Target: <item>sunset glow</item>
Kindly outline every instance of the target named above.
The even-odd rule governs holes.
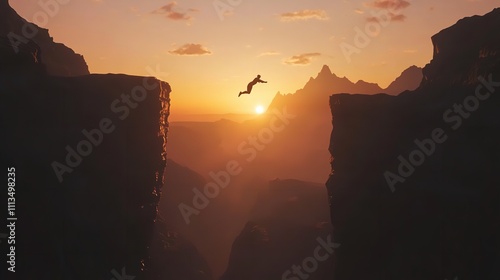
[[[268,1],[218,1],[229,4],[216,6],[213,1],[176,1],[163,0],[133,1],[88,0],[84,1],[68,1],[41,27],[48,28],[55,42],[62,42],[84,56],[92,73],[122,73],[134,75],[153,75],[172,84],[172,120],[182,120],[182,115],[205,114],[253,114],[255,107],[236,97],[258,73],[268,82],[265,92],[256,90],[251,97],[254,101],[267,106],[277,92],[292,93],[299,89],[326,64],[339,77],[345,76],[355,82],[360,79],[385,87],[405,69],[412,65],[422,67],[433,57],[430,37],[440,30],[453,24],[462,17],[485,13],[499,5],[500,1],[445,0],[441,1],[386,1],[364,0],[342,1],[290,1],[286,0]],[[37,0],[11,0],[11,4],[21,16],[36,23],[34,17],[42,8]],[[362,46],[347,60],[342,49],[343,42],[354,46],[358,30],[372,30],[366,46]],[[381,2],[406,4],[393,6],[396,14],[387,26],[377,25],[374,16],[385,8]]]
[[[8,257],[5,275],[15,273],[15,279],[120,279],[258,280],[279,279],[337,280],[500,279],[498,267],[500,230],[494,221],[500,221],[499,157],[500,127],[500,0],[271,0],[0,0],[0,95],[2,99],[2,156],[8,225],[0,234],[9,244],[2,253]]]
[[[264,107],[262,105],[258,105],[255,109],[256,114],[263,114],[265,111]]]

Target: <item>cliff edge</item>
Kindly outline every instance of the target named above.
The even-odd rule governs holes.
[[[72,55],[73,59],[64,56],[71,53],[69,48],[46,41],[34,39],[23,45],[23,51],[15,52],[8,37],[0,37],[0,125],[3,134],[0,155],[5,177],[13,178],[8,190],[9,202],[9,224],[17,242],[9,244],[8,270],[3,268],[0,278],[15,271],[16,279],[96,279],[150,279],[151,264],[149,248],[155,234],[155,224],[166,162],[166,148],[171,89],[169,84],[154,78],[123,75],[84,75],[73,77],[62,77],[89,73],[83,66],[83,58]],[[6,32],[17,26],[5,24],[6,18],[0,17],[1,32]],[[44,46],[50,46],[55,56],[51,58],[51,51],[44,51]],[[6,1],[3,1],[1,13],[5,13]],[[40,30],[40,36],[48,36],[45,30]],[[66,69],[70,72],[59,72],[53,69]]]
[[[343,245],[336,251],[335,279],[395,279],[499,279],[500,243],[500,188],[500,147],[500,99],[497,93],[500,92],[500,35],[495,28],[500,25],[500,8],[485,15],[462,19],[455,25],[433,36],[434,58],[423,70],[424,78],[419,88],[397,96],[333,94],[329,100],[333,117],[333,131],[331,137],[332,173],[327,183],[335,241]]]

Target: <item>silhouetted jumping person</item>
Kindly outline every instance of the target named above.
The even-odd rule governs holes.
[[[247,90],[243,92],[240,92],[238,96],[239,98],[241,95],[242,94],[250,94],[254,85],[258,83],[267,83],[267,81],[264,81],[259,78],[262,76],[258,75],[257,76],[252,82],[250,82],[247,86]]]

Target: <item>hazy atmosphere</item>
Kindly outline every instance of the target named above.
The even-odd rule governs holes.
[[[345,0],[333,1],[305,0],[188,0],[184,1],[80,0],[0,0],[0,128],[3,134],[0,157],[6,182],[2,196],[7,215],[0,233],[1,279],[94,280],[423,280],[500,280],[500,95],[500,0]]]
[[[48,29],[56,42],[63,42],[77,52],[84,55],[91,73],[124,73],[147,76],[158,67],[160,73],[153,72],[157,78],[167,80],[174,85],[171,120],[194,119],[183,115],[236,113],[241,114],[253,113],[256,106],[261,105],[267,107],[276,93],[292,93],[299,89],[326,64],[340,77],[345,76],[355,82],[359,80],[376,83],[385,87],[406,68],[412,65],[423,67],[432,57],[431,36],[466,16],[485,13],[498,6],[499,0],[477,0],[407,1],[359,0],[345,1],[297,0],[256,1],[235,0],[203,1],[199,0],[171,1],[150,0],[140,1],[125,0],[121,1],[101,0],[62,1],[59,12],[46,20],[35,16],[40,9],[38,0],[14,1],[10,4],[24,18]],[[389,7],[394,14],[389,22],[378,29],[373,27],[369,43],[355,44],[357,30],[363,30]],[[244,103],[233,97],[258,73],[270,81],[258,94],[252,96]],[[360,49],[346,59],[341,47],[342,42]]]

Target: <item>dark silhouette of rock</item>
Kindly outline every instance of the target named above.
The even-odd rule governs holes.
[[[48,30],[27,21],[17,14],[17,12],[9,6],[8,1],[3,1],[0,5],[0,41],[3,49],[6,42],[12,49],[16,53],[21,52],[25,52],[28,42],[32,41],[40,47],[44,64],[48,73],[55,76],[76,76],[89,74],[88,67],[82,55],[77,54],[71,49],[60,43],[56,43],[49,34]]]
[[[151,239],[165,163],[165,131],[160,135],[160,129],[165,123],[169,105],[160,101],[159,97],[167,98],[170,91],[168,84],[150,78],[149,83],[157,85],[155,89],[147,91],[148,96],[124,121],[109,108],[123,94],[142,84],[145,78],[120,75],[93,75],[74,78],[59,78],[48,76],[2,75],[0,94],[3,100],[1,107],[4,136],[1,154],[4,166],[14,166],[18,172],[16,195],[19,223],[16,233],[19,243],[17,248],[18,264],[18,274],[24,279],[112,279],[111,269],[120,271],[123,266],[134,276],[141,272],[141,261],[147,258],[147,247]],[[56,161],[65,166],[61,183],[53,166]],[[115,128],[109,133],[95,131],[103,124],[106,129]],[[91,141],[82,131],[92,134]]]
[[[148,258],[147,247],[151,239],[163,177],[166,134],[164,127],[168,113],[168,104],[160,101],[160,97],[168,99],[169,85],[151,78],[148,83],[157,85],[155,89],[147,91],[148,97],[123,120],[109,107],[123,94],[142,84],[145,78],[120,75],[92,75],[70,78],[16,74],[0,76],[1,114],[1,125],[4,134],[1,151],[3,166],[14,166],[18,173],[16,194],[18,223],[16,228],[17,246],[17,275],[22,279],[112,279],[112,269],[119,271],[125,266],[127,273],[138,276],[142,271],[141,262]],[[54,162],[58,162],[63,173],[61,183],[54,167]],[[105,133],[101,126],[111,133]]]
[[[432,41],[434,46],[434,55],[432,60],[423,70],[424,78],[423,85],[434,84],[447,85],[451,86],[456,85],[463,85],[465,86],[475,84],[479,75],[488,75],[485,71],[498,65],[498,48],[500,44],[500,38],[491,34],[496,34],[496,27],[499,21],[496,15],[500,12],[498,8],[486,16],[475,16],[462,19],[458,21],[455,25],[443,30],[432,37]]]
[[[5,46],[5,37],[0,38],[0,81],[2,142],[0,153],[2,166],[15,168],[16,178],[15,198],[16,202],[14,214],[16,218],[15,271],[18,279],[48,279],[52,280],[85,279],[107,280],[126,275],[142,279],[152,267],[150,263],[148,247],[152,240],[166,161],[166,140],[168,124],[170,85],[154,78],[119,75],[86,75],[75,77],[59,77],[48,74],[44,66],[51,66],[50,52],[42,49],[50,43],[43,39],[30,41],[17,54],[9,45]],[[66,59],[64,67],[78,70],[82,61],[58,55],[58,59]],[[59,45],[53,45],[54,53],[64,52]],[[13,22],[1,17],[2,23]],[[9,271],[3,268],[1,278]],[[39,55],[40,47],[43,53],[41,62]],[[18,28],[14,23],[6,28]],[[10,29],[2,29],[3,34]]]
[[[25,74],[30,73],[37,73],[39,74],[46,73],[46,66],[42,62],[41,53],[41,49],[35,42],[30,40],[27,44],[22,45],[19,52],[16,53],[11,46],[8,38],[0,37],[0,73],[5,74],[21,73]]]
[[[485,15],[462,19],[455,25],[442,31],[433,37],[435,51],[433,60],[423,70],[424,78],[420,87],[414,91],[406,91],[398,96],[333,94],[330,99],[333,122],[330,150],[332,157],[332,174],[327,183],[330,196],[331,212],[335,240],[343,245],[336,252],[335,279],[368,279],[383,280],[410,279],[499,279],[500,243],[500,190],[498,186],[500,182],[500,150],[499,95],[500,87],[494,81],[500,81],[500,34],[496,28],[500,23],[500,8]]]
[[[248,222],[234,242],[227,270],[219,280],[249,280],[272,279],[293,279],[293,273],[285,274],[288,270],[292,271],[292,266],[302,266],[305,259],[314,257],[314,251],[321,244],[317,241],[318,237],[326,241],[332,230],[326,224],[322,224],[315,226],[307,226],[292,224],[285,221],[269,219],[252,222]],[[304,279],[317,280],[332,279],[334,255],[331,255],[323,261],[317,261],[314,271],[307,273],[302,267],[301,270],[306,275]],[[326,252],[320,252],[326,256]]]
[[[251,218],[233,244],[227,270],[220,280],[246,279],[250,280],[267,279],[282,279],[283,274],[294,265],[301,265],[305,258],[312,257],[315,249],[318,245],[317,237],[326,238],[331,234],[329,211],[326,191],[322,184],[287,179],[287,180],[275,179],[269,183],[268,191],[261,194],[254,207]],[[332,279],[332,270],[333,254],[328,260],[320,264],[318,269],[309,275],[307,279]]]
[[[172,228],[168,226],[166,221],[160,215],[155,224],[155,228],[153,240],[150,246],[150,268],[147,273],[147,280],[177,279],[194,280],[209,280],[213,279],[207,263],[200,255],[195,246]]]

